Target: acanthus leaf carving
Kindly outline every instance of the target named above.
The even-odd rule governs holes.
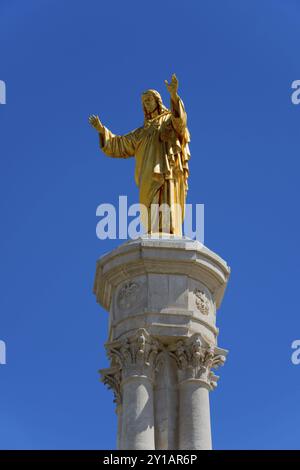
[[[208,386],[208,388],[212,390],[216,387],[218,378],[211,369],[215,369],[223,365],[226,359],[224,355],[218,353],[219,350],[213,344],[209,344],[202,338],[200,334],[196,334],[185,340],[181,340],[169,347],[170,353],[177,363],[178,367],[179,380],[182,381],[190,379],[196,379],[200,380]]]
[[[196,307],[202,314],[207,315],[209,314],[210,308],[210,302],[205,292],[198,288],[197,287],[194,291]]]
[[[106,344],[107,354],[111,362],[111,367],[100,371],[102,375],[102,380],[108,387],[113,389],[115,394],[115,401],[117,404],[122,402],[121,392],[122,386],[122,381],[129,377],[134,375],[143,376],[147,376],[150,380],[154,380],[154,376],[156,367],[156,357],[163,348],[159,342],[149,334],[145,329],[142,328],[137,330],[135,334]]]

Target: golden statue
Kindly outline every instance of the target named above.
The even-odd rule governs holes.
[[[187,117],[183,103],[178,94],[178,80],[174,73],[170,82],[165,80],[166,87],[170,94],[170,110],[163,105],[161,95],[155,90],[149,89],[142,94],[142,103],[144,114],[144,125],[123,136],[115,135],[102,124],[98,116],[93,115],[89,117],[90,124],[98,131],[102,151],[110,157],[123,158],[134,156],[136,160],[135,171],[135,180],[140,192],[141,220],[148,233],[167,233],[181,236],[185,209],[185,203],[188,186],[187,182],[189,173],[188,162],[190,156],[188,143],[191,139],[187,126]]]

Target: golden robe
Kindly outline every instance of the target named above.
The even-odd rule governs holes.
[[[100,138],[100,147],[107,156],[118,158],[126,158],[135,156],[135,181],[139,189],[141,203],[147,208],[148,220],[148,232],[151,232],[151,204],[167,204],[170,208],[170,224],[168,229],[164,230],[161,221],[160,213],[159,232],[166,232],[182,236],[182,224],[184,217],[185,202],[188,186],[187,182],[189,173],[188,162],[190,155],[188,143],[191,139],[187,126],[187,117],[182,100],[178,97],[176,101],[171,100],[171,109],[163,112],[159,115],[151,119],[145,119],[144,126],[136,129],[123,136],[115,135],[105,127],[104,135],[99,134]],[[179,212],[173,209],[177,204],[181,208]],[[141,212],[142,223],[146,224]]]

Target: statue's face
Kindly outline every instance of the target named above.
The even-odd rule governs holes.
[[[153,112],[156,108],[157,107],[157,103],[155,98],[151,93],[147,93],[142,96],[142,102],[147,112],[149,113]]]

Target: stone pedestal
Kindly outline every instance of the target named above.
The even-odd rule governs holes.
[[[94,289],[97,300],[109,313],[109,330],[106,348],[111,365],[108,369],[101,370],[102,379],[114,392],[118,418],[118,433],[117,444],[119,449],[211,449],[209,391],[215,388],[217,379],[212,370],[224,363],[227,351],[217,346],[216,314],[223,297],[230,271],[227,265],[221,258],[197,241],[169,236],[162,238],[145,236],[126,243],[99,259],[97,266]]]

